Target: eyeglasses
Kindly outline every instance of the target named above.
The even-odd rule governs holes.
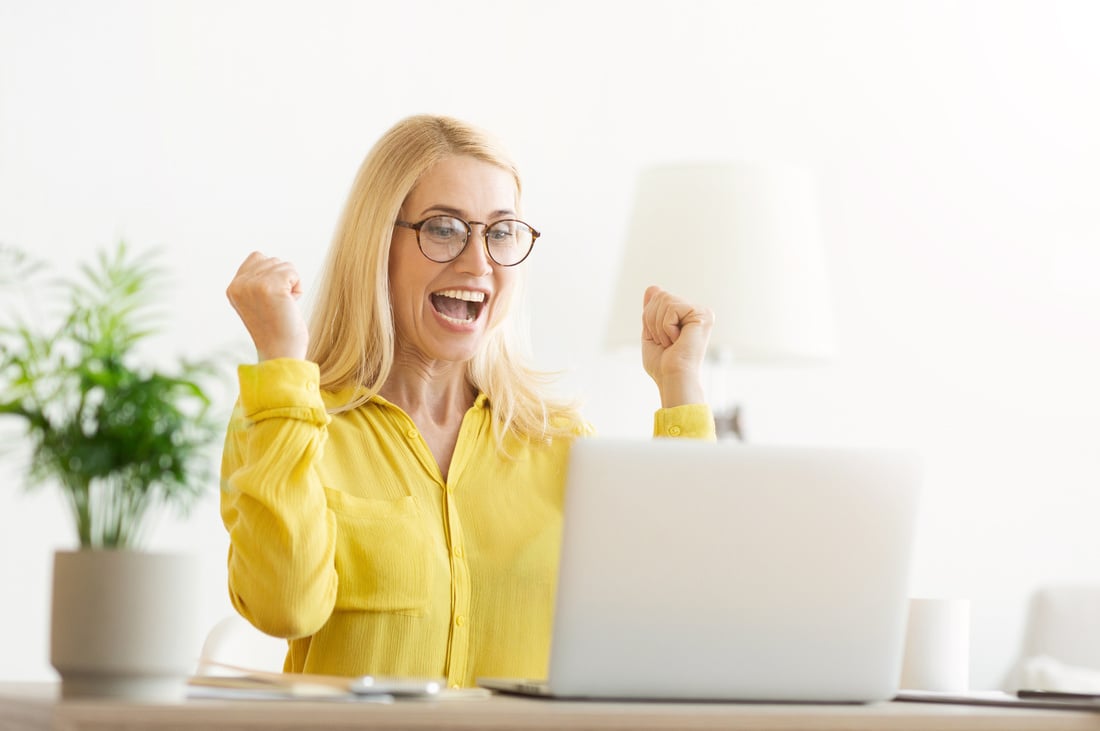
[[[436,215],[416,223],[397,220],[394,225],[415,230],[419,247],[425,258],[438,263],[446,263],[454,260],[462,254],[470,238],[473,224],[484,226],[482,234],[488,255],[496,264],[506,267],[518,265],[528,257],[540,233],[524,222],[513,219],[506,219],[487,224],[480,222],[467,222],[454,216]]]

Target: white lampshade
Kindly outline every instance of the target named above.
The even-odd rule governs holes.
[[[737,162],[670,165],[648,168],[640,174],[628,230],[627,243],[612,306],[607,337],[609,347],[639,343],[644,289],[652,283],[715,311],[715,325],[711,338],[712,351],[730,353],[737,362],[780,362],[829,358],[835,351],[831,301],[822,246],[814,181],[806,170],[782,165]]]

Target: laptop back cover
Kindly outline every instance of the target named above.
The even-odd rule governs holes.
[[[902,653],[910,558],[917,507],[919,464],[913,455],[889,451],[784,448],[674,440],[631,441],[598,439],[579,440],[573,448],[565,502],[563,543],[548,686],[555,695],[614,698],[676,698],[801,701],[869,701],[890,699],[896,691]]]

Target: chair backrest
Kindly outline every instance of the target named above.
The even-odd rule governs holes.
[[[287,651],[287,642],[261,632],[237,614],[231,614],[218,621],[208,633],[204,642],[196,674],[205,675],[234,674],[229,670],[218,665],[221,664],[254,670],[282,672]]]
[[[1040,587],[1032,596],[1023,637],[1019,661],[1006,682],[1007,690],[1042,685],[1052,690],[1063,689],[1054,686],[1090,682],[1087,676],[1100,672],[1100,584],[1082,584],[1078,585],[1052,585]]]
[[[1041,587],[1033,597],[1027,632],[1024,639],[1025,656],[1047,655],[1071,665],[1100,669],[1100,584],[1094,585],[1070,585]]]

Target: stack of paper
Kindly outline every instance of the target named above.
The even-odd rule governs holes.
[[[201,698],[276,700],[306,700],[392,703],[397,698],[408,699],[446,700],[489,697],[489,692],[481,688],[453,690],[447,689],[442,678],[384,678],[373,676],[351,677],[315,674],[267,672],[215,663],[203,667],[215,666],[220,670],[227,670],[228,674],[210,674],[193,676],[189,681],[188,698]]]

